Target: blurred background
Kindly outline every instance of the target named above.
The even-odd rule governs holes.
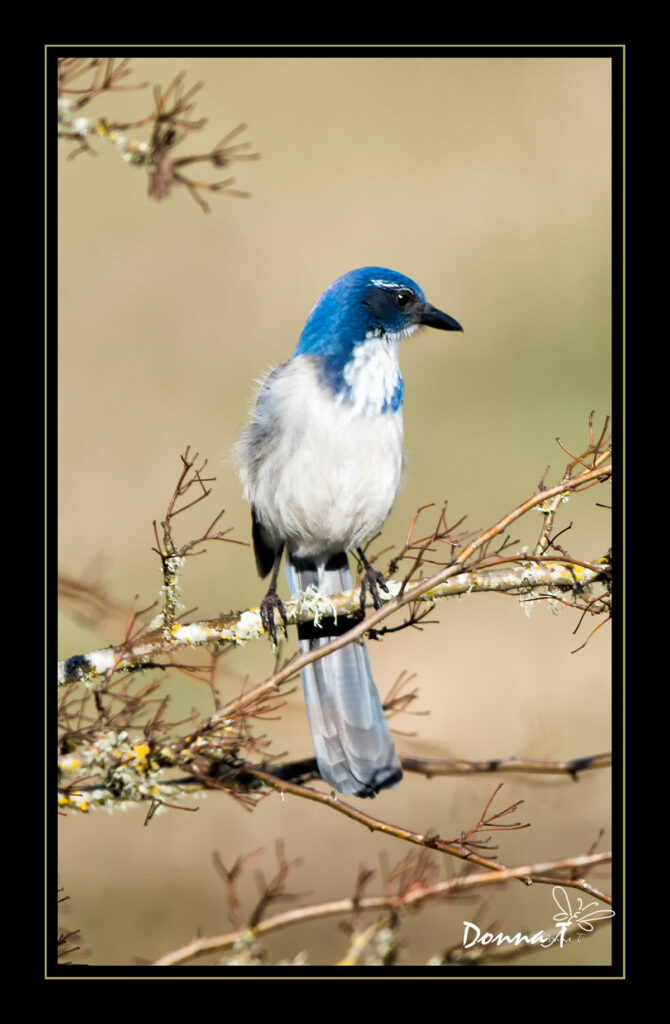
[[[370,263],[399,270],[419,282],[429,301],[461,322],[464,335],[424,331],[404,343],[406,480],[376,549],[401,546],[416,508],[447,499],[450,520],[466,515],[468,529],[489,526],[531,494],[549,464],[548,485],[559,480],[568,460],[555,438],[577,453],[587,446],[589,412],[599,429],[610,410],[611,244],[610,62],[608,58],[477,57],[411,58],[180,57],[133,58],[131,83],[168,84],[183,70],[187,85],[203,81],[195,113],[208,121],[177,153],[206,152],[241,121],[259,161],[233,164],[237,187],[252,193],[248,200],[213,194],[206,216],[182,188],[160,203],[147,197],[147,172],[123,163],[113,146],[95,139],[96,159],[63,143],[59,168],[59,563],[64,575],[98,581],[121,606],[157,600],[161,584],[151,522],[164,516],[186,444],[206,458],[215,481],[209,502],[180,518],[178,542],[200,535],[220,508],[233,538],[249,541],[250,517],[226,454],[244,422],[256,377],[289,356],[315,299],[341,273]],[[288,887],[308,904],[352,895],[361,865],[378,871],[367,892],[380,892],[380,864],[399,862],[411,849],[305,801],[271,795],[250,814],[222,793],[191,801],[198,814],[168,812],[143,827],[145,810],[60,818],[60,884],[70,897],[65,924],[81,930],[86,964],[129,965],[157,957],[199,935],[230,931],[224,887],[211,862],[215,849],[225,863],[263,847],[239,886],[244,910],[258,897],[254,869],[275,872],[274,843],[284,840],[287,859],[304,858]],[[433,617],[440,623],[394,635],[370,649],[382,696],[403,670],[414,673],[424,717],[395,717],[401,756],[571,758],[610,750],[609,633],[604,626],[581,652],[572,654],[595,623],[584,622],[575,637],[576,614],[538,603],[529,617],[514,598],[492,595],[440,602]],[[473,824],[500,780],[499,808],[523,799],[517,817],[533,827],[499,835],[498,859],[510,865],[584,854],[604,829],[601,850],[610,844],[609,771],[594,771],[572,780],[516,775],[427,779],[407,774],[401,786],[360,807],[390,822],[452,838]],[[464,920],[502,921],[509,932],[549,927],[555,910],[549,887],[510,885],[485,897],[427,908],[406,922],[400,964],[417,965],[461,940]],[[182,582],[184,605],[201,618],[258,604],[266,587],[256,577],[251,548],[223,543],[188,561]],[[565,504],[556,526],[575,525],[561,540],[575,558],[596,559],[609,547],[608,492],[598,487]],[[311,964],[333,964],[345,954],[349,940],[332,919],[270,935],[263,943],[272,964],[306,950]],[[219,660],[219,684],[225,697],[269,674],[275,661],[269,643],[259,642]],[[280,720],[264,724],[274,752],[307,757],[313,752],[298,686],[287,696]],[[603,965],[611,961],[607,928],[591,938],[520,960],[524,967]],[[66,606],[60,618],[60,659],[122,640],[123,622],[85,627]],[[152,110],[151,89],[103,95],[81,113],[114,121],[137,120]],[[173,717],[212,705],[207,687],[173,673],[164,688],[173,695]],[[515,533],[522,544],[535,542],[540,518],[529,515]],[[436,857],[436,877],[449,877],[461,866]],[[609,889],[608,872],[591,875],[595,884]],[[217,176],[199,167],[192,175],[210,181]]]

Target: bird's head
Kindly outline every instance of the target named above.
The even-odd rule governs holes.
[[[458,322],[428,303],[420,287],[405,275],[381,267],[364,267],[349,272],[338,279],[324,292],[312,310],[303,330],[294,354],[348,358],[355,347],[372,338],[383,338],[396,343],[423,325],[445,330],[463,330]]]

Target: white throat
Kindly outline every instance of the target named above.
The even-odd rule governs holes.
[[[359,415],[376,416],[386,411],[395,411],[402,400],[402,379],[398,358],[398,346],[401,338],[416,328],[414,327],[402,333],[388,334],[381,336],[369,334],[364,342],[355,346],[351,358],[344,368],[343,377],[348,389],[338,395],[338,402],[348,401]]]

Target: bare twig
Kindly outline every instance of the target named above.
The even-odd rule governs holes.
[[[481,856],[470,849],[469,837],[482,827],[491,828],[495,819],[514,810],[518,803],[512,805],[504,811],[486,820],[482,818],[470,832],[465,834],[465,842],[459,839],[443,840],[439,835],[416,833],[403,827],[384,822],[343,802],[334,794],[329,795],[287,782],[259,769],[247,769],[250,773],[260,779],[268,786],[283,794],[288,794],[319,803],[363,825],[371,830],[470,862],[495,872],[513,872],[506,877],[518,878],[526,883],[539,882],[556,885],[557,879],[537,874],[518,869],[508,869],[493,859]],[[582,878],[561,882],[609,901],[609,897],[602,894]],[[506,827],[514,829],[527,827],[519,823],[514,823]],[[601,862],[610,858],[609,854]]]
[[[154,88],[154,110],[131,123],[101,116],[94,119],[81,114],[82,109],[102,94],[129,88],[145,88],[148,83],[135,86],[121,86],[120,82],[130,74],[128,57],[116,65],[113,58],[64,58],[59,61],[58,92],[59,138],[77,144],[70,157],[86,152],[95,154],[92,140],[103,140],[113,145],[130,165],[146,168],[149,175],[149,196],[160,200],[167,197],[174,187],[182,186],[205,213],[210,209],[202,193],[220,193],[239,198],[248,198],[249,193],[232,187],[236,181],[232,177],[211,182],[195,180],[184,174],[184,168],[197,164],[208,164],[217,171],[235,162],[258,160],[261,154],[250,152],[250,143],[235,141],[247,126],[241,123],[226,134],[214,148],[206,153],[175,156],[173,150],[191,134],[204,129],[206,118],[195,119],[192,115],[195,107],[194,97],[203,83],[184,88],[185,72],[180,72],[164,91],[159,85]],[[126,134],[147,126],[152,127],[149,140],[141,141]]]
[[[504,868],[496,871],[478,872],[431,884],[416,883],[400,894],[393,896],[356,896],[289,910],[260,922],[251,929],[243,929],[209,938],[199,938],[157,959],[152,965],[166,967],[184,963],[201,956],[229,949],[241,942],[256,939],[275,931],[312,920],[369,912],[409,910],[438,899],[443,900],[484,887],[502,885],[513,879],[532,879],[548,873],[558,879],[557,884],[567,884],[560,877],[560,872],[575,870],[583,871],[597,865],[610,862],[611,854],[603,853],[527,865],[515,868]]]

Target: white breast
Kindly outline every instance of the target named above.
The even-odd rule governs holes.
[[[383,524],[395,499],[402,471],[402,410],[371,416],[369,400],[357,403],[336,402],[331,393],[319,383],[315,361],[309,356],[299,356],[280,367],[261,390],[251,421],[235,452],[246,497],[275,543],[283,541],[297,555],[325,555],[357,547]],[[366,393],[370,401],[374,397],[371,384]]]

